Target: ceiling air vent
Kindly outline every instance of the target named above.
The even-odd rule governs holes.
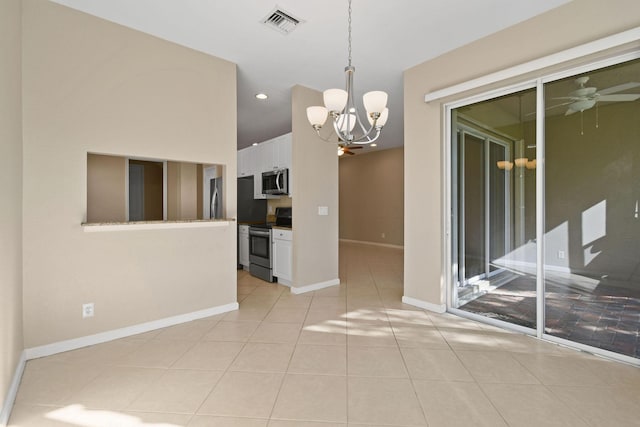
[[[281,33],[286,35],[292,32],[299,24],[305,21],[295,18],[289,13],[282,10],[276,7],[273,11],[266,16],[261,22],[267,26]]]

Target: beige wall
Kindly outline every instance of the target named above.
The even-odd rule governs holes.
[[[442,106],[441,102],[423,103],[426,93],[475,78],[635,27],[640,25],[640,3],[635,0],[616,0],[605,2],[598,0],[582,0],[572,2],[539,16],[431,60],[406,71],[404,85],[405,147],[405,295],[437,305],[445,304],[444,272],[442,263],[444,238],[442,216],[443,191],[442,150]],[[451,100],[467,97],[468,93],[455,96]]]
[[[181,173],[180,180],[180,190],[181,210],[180,215],[181,219],[197,219],[197,200],[198,196],[197,169],[197,165],[192,163],[182,163],[180,169]]]
[[[175,220],[180,219],[185,220],[194,219],[198,219],[198,199],[202,204],[202,187],[198,185],[198,165],[193,163],[175,162],[167,162],[167,178],[168,182],[167,199],[167,212],[168,220]]]
[[[3,0],[0,4],[0,94],[0,203],[0,412],[4,403],[23,348],[22,295],[22,187],[21,65],[21,0]]]
[[[339,198],[340,214],[339,225],[341,239],[354,240],[396,245],[403,245],[404,237],[403,231],[404,213],[404,173],[403,148],[396,148],[366,153],[366,149],[357,151],[358,155],[348,156],[342,156],[339,161]]]
[[[126,160],[124,157],[87,154],[87,222],[101,222],[122,221],[126,221],[125,181],[126,169]]]
[[[294,195],[292,199],[294,236],[293,243],[293,287],[299,287],[312,285],[338,279],[338,159],[336,155],[336,146],[320,140],[310,126],[306,117],[306,107],[323,103],[321,93],[302,86],[294,86],[292,90],[292,161],[294,165],[291,178],[293,182]],[[318,206],[328,206],[329,216],[318,216]]]
[[[235,65],[43,0],[24,0],[23,6],[24,254],[24,310],[26,347],[36,346],[231,303],[236,301],[236,226],[206,228],[85,233],[80,225],[86,218],[86,157],[89,152],[226,165],[225,194],[235,194],[236,158],[236,69]],[[81,320],[81,304],[95,302],[95,318]],[[227,215],[236,216],[235,198],[226,198]]]

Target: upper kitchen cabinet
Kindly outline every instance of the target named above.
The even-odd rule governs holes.
[[[254,176],[254,198],[277,198],[280,196],[267,196],[262,194],[262,173],[278,169],[289,169],[289,176],[291,176],[292,162],[292,139],[291,132],[247,148],[238,151],[238,163],[237,168],[238,172],[237,177]]]
[[[255,167],[254,160],[247,150],[239,150],[237,154],[237,177],[244,177],[253,175]]]
[[[291,133],[263,142],[257,146],[263,150],[260,152],[263,171],[282,169],[291,169]]]

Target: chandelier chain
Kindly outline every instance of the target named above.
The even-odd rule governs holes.
[[[351,16],[352,12],[351,4],[351,0],[349,0],[348,3],[348,64],[350,68],[352,64],[352,50],[351,46],[352,38],[351,34],[352,32],[352,20]]]

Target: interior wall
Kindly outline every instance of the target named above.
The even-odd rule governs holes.
[[[640,4],[634,0],[614,0],[607,2],[596,0],[583,0],[569,3],[526,21],[450,52],[405,71],[404,80],[405,150],[405,295],[439,306],[445,304],[445,267],[443,263],[445,234],[442,213],[444,200],[443,187],[443,102],[435,101],[428,104],[424,102],[424,94],[542,57],[639,26]],[[450,101],[470,96],[471,92],[457,95],[442,101]],[[482,92],[488,88],[478,88],[474,93]]]
[[[167,161],[167,220],[178,220],[180,217],[180,169],[181,165],[179,162]]]
[[[0,171],[0,237],[0,305],[0,425],[4,420],[3,406],[23,349],[22,270],[22,112],[21,79],[21,0],[5,0],[0,3],[0,94]]]
[[[396,148],[366,153],[366,149],[358,151],[356,156],[342,156],[339,161],[339,235],[341,239],[397,245],[402,246],[404,242],[404,158],[404,148]]]
[[[293,287],[308,286],[338,280],[338,220],[339,216],[338,183],[338,159],[336,155],[336,146],[320,140],[308,122],[306,115],[306,107],[314,105],[322,105],[322,94],[317,91],[298,85],[292,88],[292,161],[294,165],[291,176],[295,193],[292,199],[293,217]],[[318,207],[328,207],[328,215],[324,216],[318,215]]]
[[[180,169],[180,218],[186,220],[193,219],[197,219],[197,200],[198,196],[197,169],[197,165],[192,163],[182,163]]]
[[[126,193],[125,189],[126,159],[122,157],[91,154],[90,152],[87,156],[87,222],[92,223],[103,222],[122,221],[126,220]]]
[[[23,8],[24,256],[24,291],[25,347],[33,347],[236,302],[236,224],[220,227],[86,233],[80,224],[86,220],[87,152],[94,152],[142,158],[171,159],[196,163],[223,164],[228,178],[236,177],[236,68],[234,64],[161,40],[44,0],[24,0]],[[95,303],[95,317],[81,319],[81,305],[89,302]],[[226,198],[228,217],[236,217],[236,198]],[[225,179],[225,194],[236,194],[236,179]]]

